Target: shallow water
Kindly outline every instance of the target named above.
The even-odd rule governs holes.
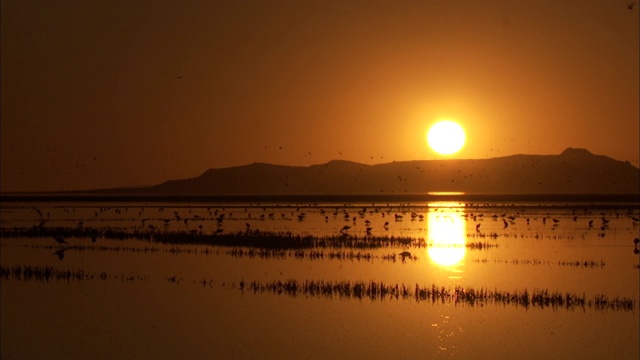
[[[116,357],[157,358],[327,358],[419,358],[442,357],[475,358],[639,358],[639,318],[638,312],[639,256],[634,253],[633,238],[639,236],[638,206],[553,203],[486,203],[479,205],[450,202],[403,204],[360,204],[116,203],[2,203],[1,215],[2,236],[0,259],[3,270],[16,266],[74,272],[77,277],[40,279],[4,275],[1,284],[1,358],[112,358]],[[7,236],[11,229],[38,227],[44,220],[43,228],[86,229],[116,229],[131,233],[143,231],[201,233],[211,237],[240,232],[247,236],[278,232],[344,239],[399,236],[413,239],[410,245],[395,243],[373,248],[324,247],[262,251],[245,247],[159,243],[152,238],[145,240],[66,236],[67,245],[59,245],[49,236]],[[530,304],[490,296],[474,301],[453,297],[460,288],[500,295],[542,292],[568,294],[585,300],[585,304]],[[355,296],[354,285],[371,283],[408,288],[409,296],[365,293]],[[300,289],[306,283],[322,283],[351,287],[343,292],[306,292]],[[435,300],[414,297],[416,284],[422,289],[444,288],[446,295]],[[298,284],[297,290],[272,290],[278,281]],[[595,301],[604,297],[612,304],[615,299],[626,301],[624,306],[598,306]],[[62,260],[53,253],[64,248]],[[412,253],[403,259],[403,250]]]

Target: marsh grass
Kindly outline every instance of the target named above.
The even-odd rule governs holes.
[[[145,281],[150,278],[138,275],[109,275],[105,272],[93,273],[95,272],[87,272],[81,269],[58,269],[51,266],[31,266],[27,265],[5,266],[0,265],[0,277],[3,281],[10,280],[33,281],[47,282],[54,281],[61,281],[68,282],[77,281],[104,280],[115,279],[121,281]]]
[[[634,300],[622,297],[610,297],[601,293],[589,298],[583,295],[535,289],[531,291],[527,290],[503,291],[484,288],[477,289],[459,286],[444,288],[435,284],[423,286],[417,284],[413,287],[402,284],[388,284],[383,282],[318,281],[306,281],[289,280],[262,283],[258,282],[250,282],[247,287],[247,291],[255,293],[266,293],[296,297],[301,297],[357,299],[359,300],[368,299],[372,301],[381,300],[408,300],[412,299],[418,302],[429,302],[433,304],[446,304],[474,306],[482,307],[488,305],[509,305],[525,308],[581,310],[591,309],[599,311],[611,310],[616,311],[634,311],[636,304]],[[244,284],[240,289],[244,292]]]
[[[130,231],[119,229],[105,229],[82,227],[73,228],[57,227],[39,227],[24,227],[0,228],[0,238],[47,238],[61,237],[69,239],[96,239],[103,238],[115,240],[125,240],[134,239],[143,241],[174,245],[206,245],[226,247],[243,247],[259,249],[268,249],[289,250],[322,248],[341,249],[347,248],[364,250],[394,247],[413,248],[423,248],[429,246],[423,238],[419,238],[388,236],[362,236],[343,234],[339,236],[325,236],[299,235],[288,232],[275,232],[247,231],[209,234],[197,231],[164,231],[154,230],[140,231],[136,230]],[[479,242],[466,243],[466,247],[472,250],[481,250],[497,247],[497,243]]]
[[[265,282],[251,281],[230,282],[228,288],[240,290],[244,293],[282,295],[290,297],[363,300],[377,301],[394,300],[412,300],[425,303],[477,307],[492,305],[513,306],[526,309],[578,310],[615,311],[635,311],[636,301],[623,297],[611,297],[605,294],[597,294],[588,298],[585,294],[578,294],[541,289],[505,291],[496,289],[463,287],[464,286],[444,287],[436,284],[426,285],[411,285],[370,281],[349,281],[297,280],[291,279]],[[26,265],[6,266],[0,265],[0,280],[5,281],[71,282],[116,280],[123,282],[132,282],[149,281],[151,277],[138,274],[114,275],[103,272],[89,272],[79,269],[60,269],[50,266],[39,267]],[[193,284],[199,284],[211,287],[224,287],[225,282],[219,283],[207,279],[199,281],[192,281]],[[184,279],[173,276],[165,278],[167,282],[178,284],[184,283]]]
[[[473,259],[472,262],[486,264],[490,262],[496,264],[521,265],[546,266],[557,265],[555,266],[568,267],[585,268],[594,269],[594,268],[605,269],[606,263],[602,260],[598,261],[592,260],[565,260],[555,261],[536,259],[515,259],[511,260],[499,259],[494,259],[490,261],[485,258],[483,259]]]

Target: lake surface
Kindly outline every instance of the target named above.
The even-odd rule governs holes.
[[[639,203],[566,201],[518,202],[411,201],[390,202],[208,202],[154,201],[148,202],[4,201],[1,208],[1,354],[3,359],[60,358],[414,358],[536,358],[638,359],[640,256],[634,252],[634,238],[639,237]],[[54,241],[60,235],[65,243]]]

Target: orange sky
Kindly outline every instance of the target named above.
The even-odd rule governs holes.
[[[578,147],[639,165],[639,6],[629,11],[625,1],[351,1],[225,1],[180,2],[176,1],[30,2],[1,1],[2,38],[0,191],[61,190],[160,184],[163,180],[196,177],[207,169],[263,162],[291,165],[307,165],[342,159],[366,163],[442,158],[428,149],[424,135],[432,122],[445,118],[459,121],[467,130],[467,145],[453,158],[483,158],[516,154],[558,154],[568,147]]]

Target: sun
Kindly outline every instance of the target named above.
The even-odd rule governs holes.
[[[456,153],[464,146],[466,139],[465,131],[460,125],[452,121],[446,120],[438,122],[432,126],[430,128],[427,135],[427,140],[430,147],[436,152],[442,155],[450,155]]]

